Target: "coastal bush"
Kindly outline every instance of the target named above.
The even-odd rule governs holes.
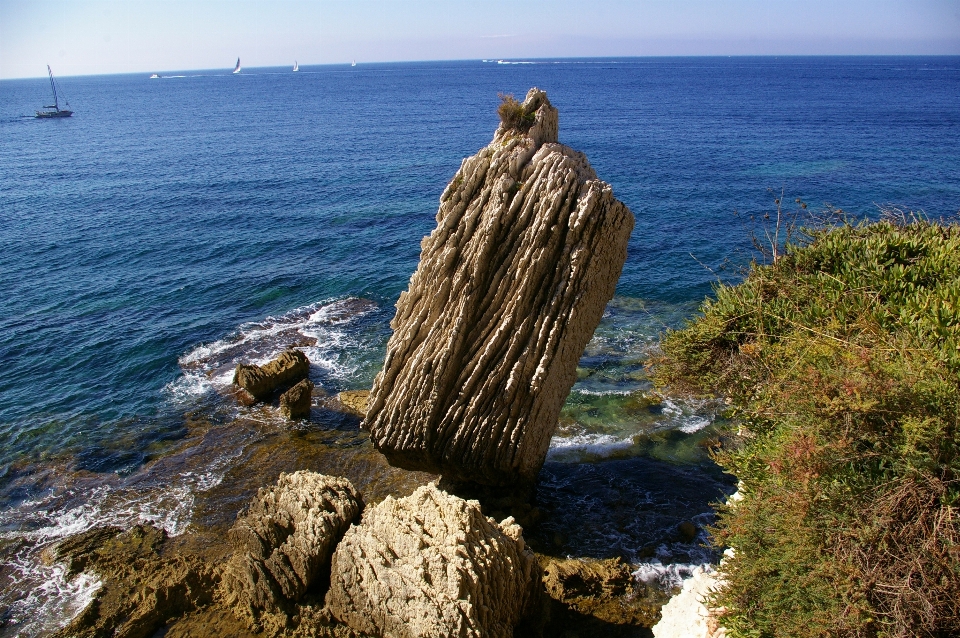
[[[808,231],[770,265],[753,264],[741,285],[718,285],[714,299],[703,302],[702,316],[683,329],[666,334],[655,370],[656,383],[700,395],[725,396],[739,427],[739,445],[717,452],[716,461],[741,480],[742,501],[720,507],[714,542],[736,550],[724,567],[726,583],[712,603],[725,609],[721,622],[733,636],[960,636],[960,304],[960,226],[903,218]]]
[[[501,101],[497,111],[503,125],[506,129],[510,129],[525,132],[530,129],[535,121],[535,112],[527,113],[522,103],[515,99],[512,95],[500,93],[499,97]]]

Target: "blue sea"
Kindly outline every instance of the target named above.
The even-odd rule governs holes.
[[[44,636],[76,614],[99,584],[89,575],[67,578],[62,567],[42,560],[42,549],[73,533],[101,524],[155,523],[175,538],[224,529],[253,492],[281,471],[307,468],[346,474],[375,496],[405,489],[375,462],[358,424],[322,406],[340,390],[369,388],[383,358],[394,303],[417,265],[421,238],[432,231],[440,194],[465,158],[489,143],[497,124],[498,93],[523,96],[532,85],[545,90],[560,114],[560,141],[582,152],[637,218],[618,291],[583,359],[544,469],[537,498],[544,517],[528,534],[557,554],[625,558],[636,566],[638,578],[670,587],[694,565],[712,559],[709,549],[674,534],[678,522],[709,523],[711,504],[733,489],[704,451],[724,431],[715,406],[653,393],[644,366],[663,330],[684,324],[717,281],[735,281],[755,253],[750,240],[782,197],[785,209],[834,210],[869,219],[890,205],[938,219],[960,212],[960,57],[733,57],[467,61],[248,69],[234,76],[230,69],[58,78],[75,116],[54,121],[28,118],[51,99],[47,78],[0,81],[0,564],[0,636]],[[240,361],[264,362],[292,343],[304,349],[312,363],[317,406],[309,422],[284,423],[271,407],[242,408],[228,393],[233,366]]]

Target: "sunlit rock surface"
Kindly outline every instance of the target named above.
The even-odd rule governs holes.
[[[498,524],[482,514],[478,503],[447,494],[430,484],[417,489],[411,496],[398,499],[389,498],[365,511],[361,525],[352,526],[336,549],[331,568],[331,584],[325,602],[334,616],[355,630],[370,635],[404,637],[511,637],[516,624],[537,604],[540,587],[540,572],[534,553],[525,546],[520,528],[509,518]]]
[[[365,422],[375,446],[396,466],[439,473],[457,480],[493,485],[532,484],[543,462],[563,403],[576,378],[576,364],[616,289],[634,219],[627,207],[613,196],[611,186],[599,180],[583,154],[558,143],[558,114],[543,92],[532,88],[523,103],[522,130],[501,125],[489,146],[465,160],[442,196],[435,231],[423,240],[419,266],[398,301],[384,365],[373,386]]]

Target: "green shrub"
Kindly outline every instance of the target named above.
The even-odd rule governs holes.
[[[499,96],[501,102],[498,108],[498,114],[503,125],[507,129],[525,132],[531,128],[535,121],[535,112],[526,112],[523,104],[516,100],[512,95],[500,93]]]
[[[714,602],[726,608],[722,621],[733,636],[960,636],[960,281],[960,228],[952,224],[883,222],[808,232],[808,243],[792,246],[771,265],[753,265],[743,284],[717,287],[716,298],[703,303],[703,317],[665,336],[655,371],[657,382],[677,390],[728,397],[741,426],[741,445],[718,453],[717,462],[742,480],[744,498],[733,507],[721,506],[714,538],[719,545],[735,547],[735,557],[726,564],[727,583]]]

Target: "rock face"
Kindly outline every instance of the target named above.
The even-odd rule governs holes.
[[[268,400],[279,387],[288,387],[307,377],[309,373],[309,362],[306,356],[299,350],[291,349],[283,352],[275,359],[264,366],[241,364],[236,366],[233,382],[251,394],[255,400],[260,401]]]
[[[313,583],[326,576],[334,548],[351,523],[357,521],[363,508],[362,498],[346,478],[327,476],[306,471],[299,471],[291,474],[281,474],[276,486],[261,489],[245,513],[239,518],[228,534],[236,550],[224,571],[223,584],[226,604],[232,607],[238,616],[259,624],[264,613],[281,616],[277,623],[285,623],[285,613],[291,609],[291,604],[301,599]]]
[[[483,516],[477,501],[465,501],[429,485],[418,488],[411,496],[399,499],[388,498],[365,511],[361,525],[350,527],[334,554],[326,605],[337,619],[364,634],[398,637],[513,637],[513,628],[537,602],[541,575],[533,552],[526,548],[519,527],[509,518],[499,524]]]
[[[309,418],[311,409],[311,398],[314,387],[313,383],[307,379],[303,379],[281,395],[279,402],[281,414],[290,419],[296,419]]]
[[[532,484],[543,463],[562,405],[576,378],[576,364],[616,289],[634,219],[627,207],[613,197],[611,186],[599,180],[584,155],[558,143],[558,115],[543,92],[532,88],[522,106],[526,132],[500,125],[491,144],[465,161],[441,197],[436,229],[423,241],[419,266],[398,301],[384,365],[373,386],[365,423],[377,448],[398,467],[430,471],[453,479],[491,485]]]

